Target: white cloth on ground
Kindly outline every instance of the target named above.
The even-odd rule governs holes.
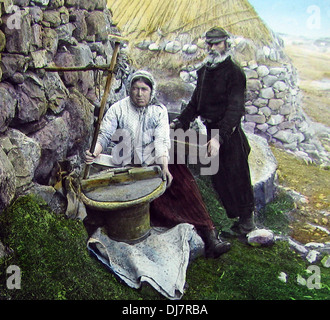
[[[129,286],[136,289],[140,288],[143,282],[147,282],[159,292],[167,298],[173,300],[181,299],[184,293],[184,288],[186,280],[186,272],[189,261],[203,254],[204,248],[204,243],[196,231],[192,224],[182,223],[171,229],[157,228],[152,228],[149,236],[145,239],[135,244],[129,244],[112,240],[100,228],[92,235],[87,244],[89,250],[103,263],[108,267]]]

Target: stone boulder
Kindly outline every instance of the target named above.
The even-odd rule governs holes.
[[[273,200],[275,194],[276,188],[274,183],[276,174],[277,166],[277,162],[275,157],[271,151],[266,139],[254,134],[246,133],[249,143],[251,147],[251,151],[249,157],[249,161],[252,184],[253,184],[256,204],[256,208],[259,209],[269,202]]]
[[[59,67],[70,67],[75,66],[75,63],[73,55],[68,51],[63,51],[65,52],[58,52],[54,60],[55,64]],[[62,80],[67,87],[75,87],[78,82],[79,77],[77,72],[60,72],[59,75],[60,75]]]
[[[35,178],[38,183],[43,184],[47,184],[49,176],[54,166],[54,163],[65,159],[68,148],[69,134],[69,130],[68,125],[70,114],[66,111],[64,111],[62,117],[53,118],[45,127],[35,133],[32,134],[31,137],[40,144],[41,150],[41,157],[40,162],[35,172]]]
[[[89,140],[93,133],[92,131],[93,127],[94,115],[94,107],[77,89],[72,89],[69,97],[65,104],[65,108],[69,114],[69,118],[65,118],[68,120],[67,125],[69,131],[68,150],[68,156],[75,154],[75,153],[80,154],[86,150],[89,146]]]
[[[43,79],[31,72],[27,72],[25,76],[25,82],[18,86],[16,91],[18,98],[18,106],[17,123],[26,123],[40,120],[41,116],[45,114],[47,110],[47,101],[44,90],[43,83]]]
[[[4,209],[10,204],[13,199],[15,195],[16,187],[16,179],[15,170],[12,164],[8,158],[2,147],[0,147],[0,211]]]
[[[109,24],[107,20],[107,17],[105,13],[101,11],[94,11],[90,13],[89,13],[87,17],[86,16],[87,31],[87,35],[90,36],[95,36],[95,40],[98,41],[104,41],[108,39],[109,29]]]
[[[35,171],[39,163],[41,155],[41,149],[38,143],[33,139],[28,137],[24,134],[18,130],[14,129],[8,129],[6,134],[11,144],[11,148],[7,152],[7,156],[10,161],[15,169],[16,179],[16,188],[18,192],[28,187],[31,183],[34,177]]]
[[[247,233],[247,237],[248,243],[252,246],[258,247],[261,246],[269,246],[273,244],[274,244],[275,240],[274,239],[274,234],[270,230],[264,229],[257,229],[255,230],[254,230],[248,234]]]
[[[15,98],[14,87],[7,83],[0,83],[0,133],[1,133],[5,132],[9,124],[10,124],[14,117],[17,103],[17,99]]]
[[[16,12],[15,19],[18,19],[20,21],[15,21],[11,15],[5,16],[3,18],[4,26],[5,24],[4,32],[6,36],[6,48],[7,52],[12,53],[17,53],[27,55],[29,52],[32,39],[32,29],[31,24],[32,20],[30,14],[24,10],[19,10],[19,12]],[[14,26],[12,25],[13,21],[17,24]]]

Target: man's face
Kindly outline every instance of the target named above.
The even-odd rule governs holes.
[[[225,52],[226,48],[226,46],[225,41],[222,41],[218,43],[207,43],[207,47],[208,53],[212,55],[216,55],[220,54],[221,55]]]
[[[142,81],[141,82],[140,80],[135,82],[131,88],[131,93],[130,95],[133,102],[137,107],[145,107],[149,104],[151,96],[151,88]]]

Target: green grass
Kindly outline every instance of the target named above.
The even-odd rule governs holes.
[[[98,261],[88,253],[86,246],[87,234],[81,222],[69,220],[62,216],[50,212],[45,203],[32,196],[27,196],[18,199],[9,209],[0,215],[0,231],[1,241],[14,253],[0,260],[0,299],[23,300],[27,299],[68,300],[142,300],[158,300],[165,299],[148,285],[139,290],[131,289],[120,281]],[[286,242],[276,242],[275,246],[264,248],[253,248],[236,240],[232,241],[232,249],[217,260],[198,258],[189,265],[187,272],[187,280],[188,288],[183,298],[191,300],[216,299],[226,300],[275,299],[329,299],[330,270],[321,267],[323,288],[311,290],[296,283],[297,274],[303,275],[308,265],[304,260],[289,248]],[[226,217],[207,181],[199,181],[203,196],[207,195],[207,205],[213,217],[219,224],[226,223],[230,227],[230,221]],[[22,273],[21,290],[10,290],[6,288],[7,267],[14,264],[20,267]],[[283,283],[277,279],[280,271],[288,274],[288,283]],[[272,213],[280,205],[273,205]]]
[[[87,235],[82,222],[70,220],[50,212],[44,203],[31,196],[19,198],[5,213],[0,216],[0,232],[3,243],[14,251],[13,255],[1,261],[0,266],[0,299],[44,299],[51,300],[74,299],[121,299],[125,297],[129,299],[139,298],[135,291],[118,282],[113,275],[106,270],[101,264],[89,255],[86,247]],[[19,266],[22,273],[21,290],[8,290],[4,287],[6,282],[6,270],[8,266],[13,264]]]

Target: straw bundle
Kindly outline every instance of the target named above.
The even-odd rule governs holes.
[[[171,40],[175,38],[178,34],[189,34],[191,41],[196,40],[202,36],[207,30],[214,26],[221,26],[231,33],[235,35],[254,40],[256,42],[263,44],[271,42],[271,36],[270,32],[253,8],[247,0],[166,0],[108,0],[108,6],[112,11],[114,21],[123,34],[135,43],[148,39],[155,41],[164,38]]]

